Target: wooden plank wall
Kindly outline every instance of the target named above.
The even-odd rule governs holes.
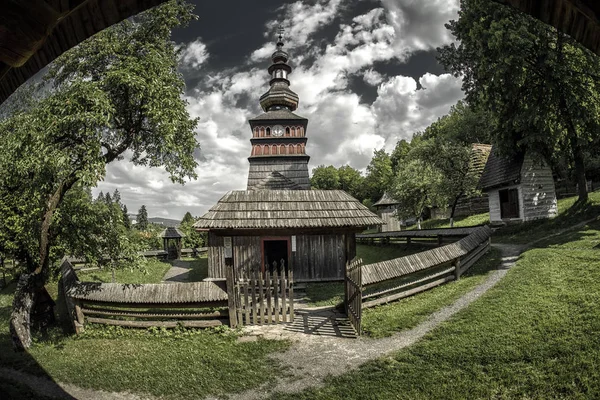
[[[381,232],[393,231],[397,231],[401,230],[401,226],[400,221],[395,215],[396,209],[393,207],[386,207],[380,210],[380,215],[385,224],[381,226]]]
[[[345,238],[345,234],[324,234],[322,235],[300,235],[296,236],[297,249],[295,253],[291,253],[294,267],[294,276],[296,281],[344,279],[346,259]]]
[[[522,207],[523,211],[523,220],[525,221],[556,216],[558,211],[554,182],[551,169],[546,165],[535,164],[530,157],[525,157],[521,171],[521,186],[520,199],[523,203]]]
[[[350,233],[346,235],[337,234],[296,235],[296,252],[292,253],[291,261],[293,266],[296,281],[340,280],[344,279],[345,264],[349,253],[350,259],[355,256],[354,234]],[[232,243],[233,247],[234,265],[238,274],[242,271],[246,272],[259,267],[262,261],[260,236],[234,236]],[[224,279],[226,276],[223,237],[209,231],[208,274],[209,278],[219,278]],[[351,248],[346,249],[346,237],[350,239]]]

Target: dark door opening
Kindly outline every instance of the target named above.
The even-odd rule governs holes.
[[[499,193],[500,206],[501,216],[502,219],[509,218],[519,218],[519,208],[518,191],[515,187],[514,189],[508,189],[500,190]]]
[[[288,239],[263,239],[263,271],[268,271],[272,274],[276,269],[279,275],[282,271],[282,264],[286,273],[288,269],[289,260],[288,255]]]

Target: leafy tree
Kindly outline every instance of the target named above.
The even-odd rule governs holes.
[[[421,229],[421,223],[424,211],[428,207],[441,204],[445,204],[447,200],[439,188],[443,178],[440,172],[427,163],[419,159],[412,159],[399,167],[399,169],[390,190],[390,195],[399,202],[397,213],[399,218],[404,219],[413,217],[417,219],[418,229]]]
[[[441,199],[447,198],[450,203],[451,210],[450,217],[450,225],[452,228],[456,207],[460,199],[464,197],[469,197],[478,194],[477,185],[479,176],[473,169],[472,156],[473,158],[473,151],[471,146],[449,141],[442,136],[437,139],[433,139],[424,141],[411,152],[411,157],[418,159],[424,164],[429,166],[438,173],[442,177],[437,184],[430,189],[438,192],[434,197]],[[444,206],[448,203],[439,203],[435,206]]]
[[[335,190],[340,188],[340,184],[338,171],[333,165],[327,166],[322,165],[317,167],[313,171],[313,175],[311,179],[311,187],[315,189],[331,190]]]
[[[194,131],[197,121],[190,119],[183,97],[184,82],[177,70],[178,51],[170,38],[171,29],[193,18],[190,6],[179,2],[169,2],[102,31],[59,57],[49,67],[47,81],[52,90],[31,108],[14,114],[0,123],[0,207],[9,222],[2,227],[10,231],[2,235],[16,239],[17,253],[27,266],[27,272],[21,276],[15,293],[10,328],[17,349],[28,348],[31,343],[29,326],[30,312],[34,304],[36,288],[44,284],[49,274],[51,265],[50,248],[56,238],[52,229],[56,223],[55,217],[69,191],[77,185],[92,186],[105,175],[106,164],[121,158],[127,150],[136,165],[163,166],[170,174],[173,181],[183,183],[186,177],[195,177],[193,152],[197,146]]]
[[[105,195],[105,200],[106,204],[110,205],[111,204],[113,203],[113,200],[109,192],[108,191]]]
[[[197,248],[205,246],[205,234],[197,231],[193,226],[196,220],[191,214],[190,212],[186,212],[180,224],[179,229],[187,236],[183,238],[182,244],[184,248]]]
[[[344,165],[337,169],[339,180],[339,188],[343,190],[352,196],[360,201],[364,200],[365,192],[363,187],[364,179],[361,173],[357,170],[348,165]]]
[[[96,199],[97,202],[105,202],[106,200],[106,198],[103,192],[101,190]]]
[[[367,175],[365,178],[364,183],[365,189],[367,193],[366,197],[370,198],[373,203],[379,199],[390,186],[394,178],[392,167],[392,162],[390,156],[382,149],[380,150],[375,150],[374,155],[370,163],[367,167]]]
[[[512,156],[528,152],[537,158],[555,162],[558,157],[567,155],[567,160],[574,167],[580,201],[587,200],[586,179],[586,152],[593,152],[597,147],[600,134],[599,102],[600,64],[598,57],[582,47],[570,37],[539,21],[513,9],[484,0],[461,0],[458,20],[450,22],[447,26],[459,43],[445,46],[440,49],[439,61],[457,76],[462,76],[466,100],[470,105],[489,112],[494,142],[502,153]]]
[[[403,139],[398,141],[390,157],[392,168],[393,173],[396,174],[401,164],[406,160],[411,149],[411,143]]]
[[[148,218],[147,210],[145,206],[146,205],[142,205],[137,214],[136,219],[136,228],[141,231],[145,231],[147,230],[149,225]]]
[[[466,145],[470,145],[477,143],[490,144],[492,140],[490,126],[492,124],[490,113],[483,110],[477,110],[461,100],[456,105],[452,106],[448,114],[443,116],[426,128],[422,135],[424,140],[430,139],[443,138],[449,141]]]
[[[112,201],[117,204],[120,205],[121,205],[121,197],[120,193],[118,189],[115,189],[112,196]]]

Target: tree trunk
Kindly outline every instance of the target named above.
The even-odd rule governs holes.
[[[47,208],[43,216],[40,233],[39,254],[39,260],[35,269],[31,272],[22,275],[19,280],[14,296],[10,322],[10,333],[16,350],[23,351],[31,346],[31,312],[35,303],[35,294],[37,289],[45,284],[45,281],[49,273],[49,257],[51,242],[50,233],[50,229],[54,213],[60,204],[65,194],[73,185],[77,181],[74,171],[71,176],[61,183],[55,191],[49,198],[47,204]],[[28,260],[29,271],[33,270],[34,263]]]
[[[417,220],[417,226],[420,231],[421,229],[421,217],[418,217]]]
[[[453,220],[456,208],[459,200],[462,195],[462,194],[455,198],[451,208],[450,221],[450,228],[454,228],[453,227],[454,220]]]
[[[585,168],[583,152],[581,148],[577,142],[577,137],[571,137],[571,146],[573,154],[574,159],[575,171],[576,179],[578,187],[578,202],[582,203],[587,201],[588,199],[587,182],[585,172]]]
[[[22,274],[19,279],[13,301],[13,306],[11,314],[9,327],[14,347],[19,351],[23,351],[31,346],[31,312],[33,308],[35,300],[36,283],[38,276],[33,273]]]

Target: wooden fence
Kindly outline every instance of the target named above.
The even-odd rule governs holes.
[[[400,299],[426,290],[447,282],[458,279],[467,270],[484,254],[490,249],[491,228],[485,226],[475,228],[465,237],[451,244],[396,259],[362,266],[362,280],[363,300],[362,307],[366,308]],[[456,234],[456,231],[448,233]]]
[[[228,292],[229,321],[231,327],[240,327],[251,324],[258,325],[292,322],[294,318],[294,306],[293,275],[292,267],[287,271],[283,268],[280,274],[274,269],[272,276],[267,268],[265,272],[253,271],[237,278],[232,266],[227,266],[226,271],[226,277]]]
[[[61,267],[63,288],[67,305],[76,333],[83,331],[85,321],[93,323],[143,328],[156,326],[171,328],[179,326],[192,327],[212,327],[226,324],[228,316],[228,299],[226,290],[214,282],[174,283],[164,284],[129,284],[80,282],[70,261],[64,258]]]
[[[480,227],[465,227],[463,228],[451,228],[429,229],[415,230],[395,231],[367,234],[356,234],[357,243],[370,245],[417,244],[439,246],[453,242],[467,236]]]
[[[362,303],[362,259],[355,259],[347,264],[345,271],[345,307],[347,316],[357,335],[361,335]]]

